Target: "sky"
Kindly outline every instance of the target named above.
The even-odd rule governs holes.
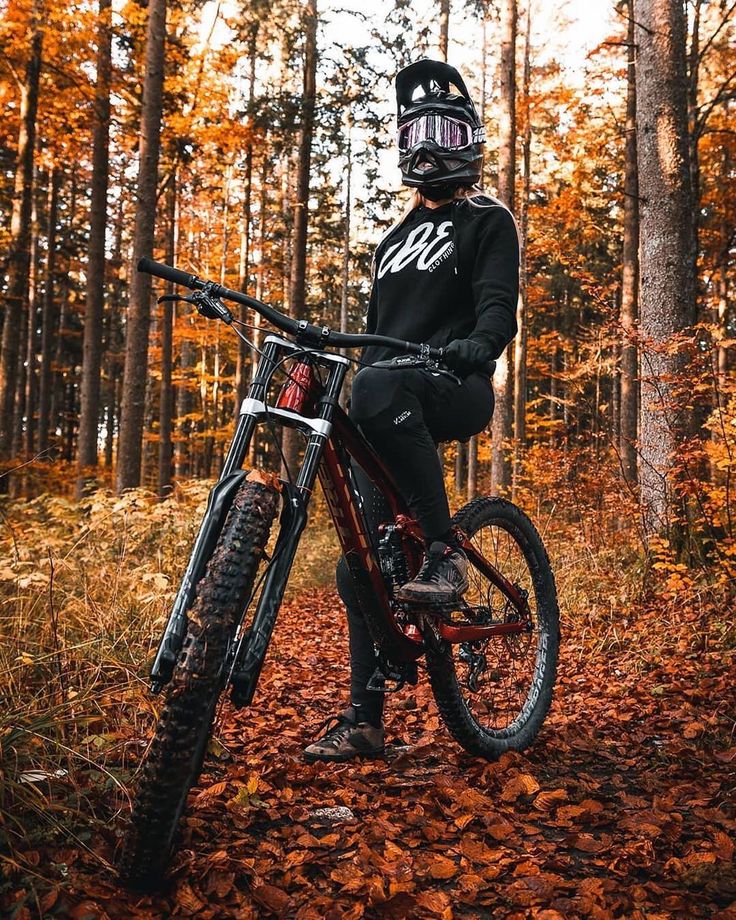
[[[532,0],[533,32],[540,57],[557,56],[571,71],[580,69],[586,55],[607,33],[615,19],[614,0]],[[322,23],[322,34],[330,41],[346,41],[359,44],[369,32],[352,13],[367,11],[365,0],[319,0],[318,6]],[[450,27],[450,59],[454,54],[464,56],[472,44],[477,29],[464,16],[464,3],[455,0],[452,5]],[[227,11],[228,0],[209,0],[203,10],[199,35],[203,38],[209,31],[215,11],[219,8]],[[432,18],[438,6],[437,0],[415,0],[416,15],[426,21]],[[392,0],[371,0],[370,8],[375,21],[381,22],[383,8],[389,9]],[[227,40],[227,28],[220,22],[214,32],[214,44]],[[561,13],[568,23],[560,28]]]
[[[618,24],[614,0],[532,0],[532,32],[533,64],[541,65],[552,59],[559,61],[565,72],[565,81],[570,87],[580,88],[585,86],[587,56]],[[318,42],[324,47],[332,44],[361,46],[371,44],[371,28],[378,27],[394,4],[394,0],[335,0],[318,0],[320,23]],[[467,11],[464,0],[452,0],[449,33],[449,61],[463,73],[472,92],[479,95],[482,34],[475,12]],[[199,32],[203,43],[209,34],[218,9],[227,16],[237,14],[233,0],[208,0],[203,9]],[[417,0],[411,5],[419,25],[428,25],[430,33],[438,35],[438,0]],[[400,178],[396,162],[396,151],[388,145],[376,155],[388,187],[399,187]],[[493,44],[495,24],[491,19],[487,25],[489,41],[486,84],[489,97],[493,96],[494,72],[499,50]],[[212,33],[212,46],[217,47],[229,41],[230,31],[220,16]],[[354,171],[352,184],[353,195],[359,198],[366,194],[365,178],[359,168]],[[393,116],[395,103],[392,92],[386,99],[386,113]],[[524,22],[519,23],[519,63],[522,53]],[[525,17],[525,0],[519,0],[520,16]],[[439,56],[436,45],[428,54]],[[369,16],[367,23],[363,18],[367,12]],[[342,164],[336,164],[336,170],[342,169]],[[323,73],[321,79],[330,78]]]

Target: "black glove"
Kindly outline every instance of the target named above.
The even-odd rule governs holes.
[[[457,339],[450,342],[444,349],[442,361],[463,379],[475,371],[490,369],[493,363],[489,358],[486,348],[479,343],[469,339]]]

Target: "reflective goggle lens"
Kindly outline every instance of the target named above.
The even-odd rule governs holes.
[[[426,140],[434,141],[438,146],[447,149],[458,149],[469,146],[472,142],[472,129],[468,124],[442,115],[434,114],[427,114],[419,117],[400,127],[398,135],[399,146],[400,150],[407,150],[419,143]]]

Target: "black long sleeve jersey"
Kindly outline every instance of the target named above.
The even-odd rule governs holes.
[[[472,203],[466,199],[458,199],[434,209],[420,205],[380,242],[375,257],[373,282],[366,322],[366,332],[385,335],[440,347],[455,339],[468,338],[481,344],[486,350],[489,368],[517,332],[516,313],[519,283],[519,247],[517,230],[511,212],[492,199],[482,196]],[[364,348],[363,361],[370,363],[392,357],[397,353],[380,345]]]

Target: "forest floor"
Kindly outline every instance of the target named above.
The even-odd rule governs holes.
[[[49,494],[7,505],[2,516],[0,556],[0,918],[92,920],[173,917],[320,920],[364,918],[501,918],[550,920],[628,918],[736,918],[736,709],[733,611],[705,584],[687,583],[679,567],[653,575],[620,518],[579,515],[568,522],[541,507],[532,510],[551,551],[562,609],[561,659],[553,707],[535,745],[525,755],[509,754],[493,764],[467,756],[450,737],[438,718],[426,678],[389,700],[386,759],[345,765],[306,765],[300,752],[347,699],[348,661],[345,615],[332,589],[336,542],[318,505],[299,553],[253,707],[238,712],[224,705],[200,784],[192,793],[170,880],[156,897],[137,897],[118,888],[112,869],[140,764],[161,701],[146,690],[149,663],[200,518],[210,484],[191,482],[164,504],[143,490],[118,498],[101,490],[83,504]]]
[[[733,728],[733,656],[723,651],[642,648],[636,655],[589,658],[584,645],[571,629],[564,632],[555,704],[536,744],[526,755],[511,754],[492,764],[464,755],[440,724],[426,679],[389,702],[388,749],[386,760],[344,765],[306,765],[300,754],[324,720],[346,701],[346,629],[335,594],[321,589],[291,600],[283,609],[255,705],[246,711],[223,711],[213,755],[193,796],[169,887],[154,898],[123,893],[102,863],[112,861],[122,822],[99,823],[86,845],[37,846],[35,862],[46,883],[6,895],[4,903],[10,917],[131,918],[185,917],[384,918],[602,918],[736,917],[734,782],[736,750]]]

